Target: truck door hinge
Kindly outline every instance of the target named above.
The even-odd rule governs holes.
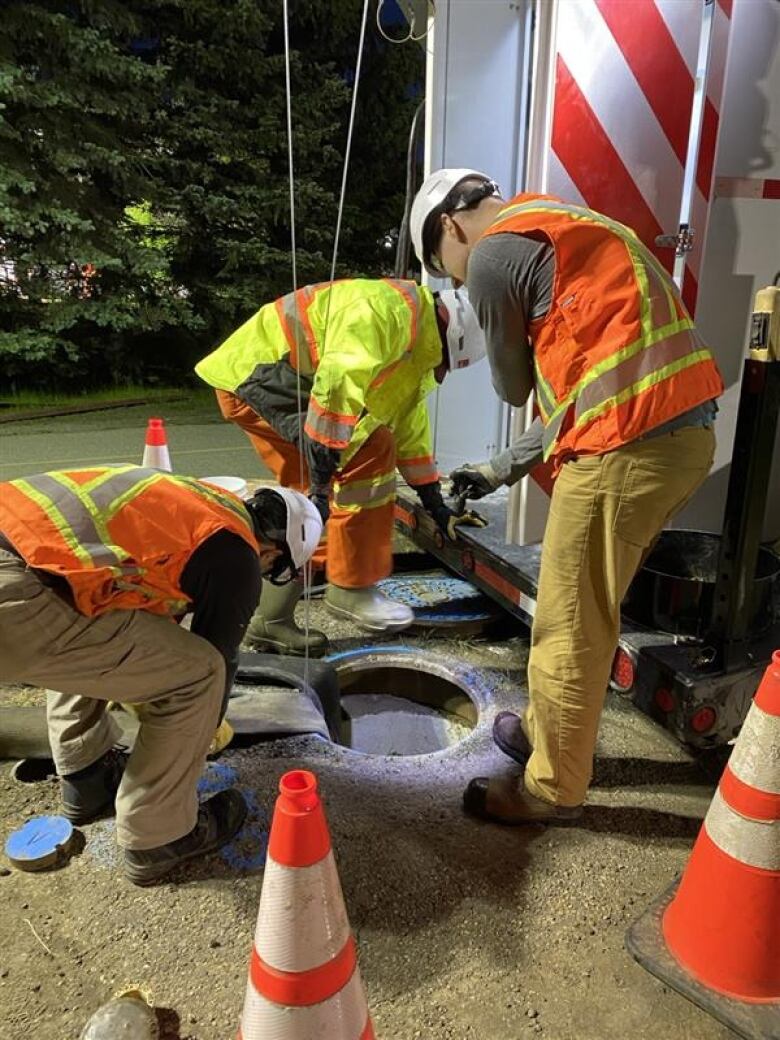
[[[681,257],[693,250],[694,242],[695,230],[686,223],[682,223],[679,227],[677,234],[665,234],[657,236],[655,240],[656,247],[664,248],[674,248],[676,257]]]

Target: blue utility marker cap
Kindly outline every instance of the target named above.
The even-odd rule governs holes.
[[[74,833],[72,824],[63,816],[40,816],[30,820],[21,828],[10,835],[5,844],[5,853],[9,861],[17,868],[28,871],[43,870],[56,864],[60,858],[65,858]]]

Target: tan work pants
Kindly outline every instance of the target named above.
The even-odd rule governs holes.
[[[0,549],[0,680],[50,687],[47,700],[49,738],[57,771],[61,776],[89,766],[118,741],[119,727],[106,711],[107,701],[144,705],[139,732],[116,798],[117,843],[126,848],[149,849],[182,837],[195,826],[198,806],[196,788],[218,722],[225,682],[225,666],[221,654],[204,639],[185,630],[169,619],[138,611],[113,611],[94,618],[82,616],[66,599],[42,583],[38,576],[13,554]]]
[[[641,440],[604,455],[581,457],[565,464],[555,483],[543,546],[536,615],[533,623],[528,671],[529,707],[523,723],[534,750],[526,766],[525,783],[531,793],[554,804],[573,806],[583,803],[590,782],[597,732],[619,634],[621,602],[643,558],[665,525],[704,481],[712,465],[715,441],[712,429],[687,427],[656,438]]]

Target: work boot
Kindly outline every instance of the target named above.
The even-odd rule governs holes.
[[[127,762],[128,753],[112,748],[90,765],[76,772],[61,776],[60,781],[62,808],[63,813],[68,820],[75,825],[81,825],[89,822],[113,805]]]
[[[230,841],[242,827],[247,815],[247,805],[241,794],[232,788],[214,795],[200,806],[195,827],[183,837],[158,847],[144,850],[124,849],[124,872],[130,881],[139,886],[146,886],[154,883],[189,860],[210,853]]]
[[[476,778],[471,781],[464,793],[463,804],[466,811],[487,820],[508,825],[518,825],[528,823],[568,823],[581,817],[583,810],[582,805],[570,807],[557,805],[538,798],[526,790],[523,775],[506,778]]]
[[[393,632],[400,631],[410,626],[414,620],[414,611],[406,605],[391,600],[375,585],[362,588],[345,588],[329,584],[325,593],[324,602],[329,611],[338,616],[347,618],[363,630],[374,632]]]
[[[503,711],[498,714],[494,720],[492,733],[494,742],[501,751],[522,766],[525,766],[532,753],[533,749],[524,730],[521,716],[511,711]]]
[[[309,629],[308,634],[295,623],[295,610],[303,591],[302,583],[295,581],[279,587],[264,580],[258,606],[247,628],[245,640],[256,649],[296,656],[304,656],[307,651],[311,655],[320,654],[328,650],[328,640],[325,634],[315,629]]]

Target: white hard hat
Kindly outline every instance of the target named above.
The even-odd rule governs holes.
[[[452,371],[470,366],[482,360],[486,354],[486,341],[475,311],[469,300],[465,288],[441,290],[438,294],[438,299],[446,309],[448,314],[447,329],[447,342],[449,358],[448,369]]]
[[[321,538],[323,525],[319,511],[306,496],[294,490],[281,487],[269,489],[282,498],[287,508],[286,540],[294,566],[299,569],[311,558]]]
[[[432,277],[446,277],[446,273],[436,267],[425,254],[424,236],[425,226],[429,216],[440,206],[456,186],[462,181],[473,178],[479,178],[491,188],[489,195],[500,195],[499,188],[489,176],[479,171],[465,168],[443,168],[429,175],[416,194],[410,213],[410,233],[417,257]],[[457,200],[453,200],[452,212],[458,209]]]

